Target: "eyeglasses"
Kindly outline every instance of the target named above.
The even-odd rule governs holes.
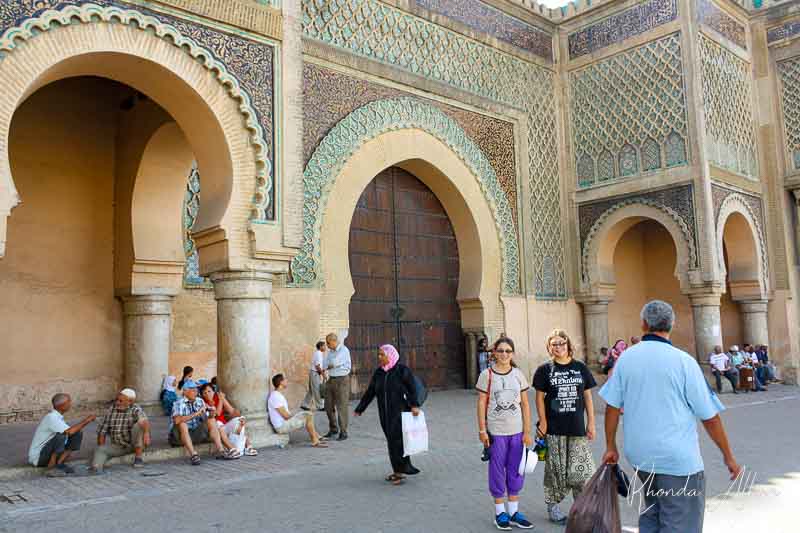
[[[514,353],[514,350],[510,349],[496,349],[495,351],[498,353],[505,353],[510,354]]]
[[[555,348],[567,346],[567,342],[553,342],[549,345],[552,347],[557,347]]]

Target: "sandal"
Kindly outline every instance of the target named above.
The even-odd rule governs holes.
[[[251,447],[244,449],[244,455],[247,456],[257,456],[259,452],[258,451],[257,449]]]
[[[397,486],[401,485],[405,482],[406,478],[404,477],[394,477],[396,478],[392,480],[391,483],[393,486]]]
[[[242,457],[242,454],[236,448],[232,448],[225,453],[225,457],[223,457],[227,460],[233,460],[238,459]]]
[[[201,462],[199,454],[195,454],[190,457],[190,461],[191,465],[195,466],[200,465]]]
[[[392,473],[385,478],[385,481],[394,483],[399,480],[401,481],[405,479],[405,476],[399,475],[395,473]]]
[[[317,448],[329,448],[328,444],[325,442],[320,440],[315,444],[312,443],[311,446]]]

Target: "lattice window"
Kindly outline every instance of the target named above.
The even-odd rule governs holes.
[[[723,168],[753,178],[758,176],[750,74],[750,65],[736,55],[710,39],[701,35],[699,40],[700,48],[702,87],[707,137],[705,145],[708,160]]]
[[[782,84],[782,102],[786,147],[790,155],[795,170],[800,170],[800,56],[789,60],[778,63],[778,69]]]
[[[598,170],[597,172],[599,181],[607,181],[615,178],[615,174],[614,155],[609,151],[603,151],[598,158]]]
[[[640,171],[636,162],[623,168],[622,161],[630,161],[630,147],[623,156],[623,148],[629,146],[642,153],[642,170],[655,170],[661,167],[660,158],[661,144],[656,151],[652,145],[655,138],[664,141],[671,132],[677,132],[684,140],[688,135],[682,57],[679,34],[672,34],[570,73],[571,113],[571,127],[576,154],[589,154],[597,159],[603,151],[610,151],[614,160],[620,161],[620,177],[637,175]],[[601,175],[598,158],[598,180]]]
[[[623,177],[633,176],[639,173],[638,160],[638,155],[636,149],[632,145],[628,144],[621,148],[619,159],[620,176]]]
[[[184,283],[187,287],[203,285],[207,285],[207,279],[199,275],[199,256],[191,232],[199,212],[200,202],[200,178],[196,162],[193,165],[187,180],[187,187],[185,193],[183,215],[184,237],[184,248],[186,259],[184,274]]]
[[[665,147],[666,163],[667,167],[671,167],[683,165],[687,164],[686,151],[686,147],[684,139],[676,132],[672,132],[667,137],[665,141]]]
[[[583,154],[578,158],[577,173],[580,187],[587,187],[593,184],[595,180],[594,160],[589,154]]]
[[[641,149],[642,166],[642,170],[646,172],[661,169],[661,148],[657,141],[651,138],[647,138],[644,142]]]

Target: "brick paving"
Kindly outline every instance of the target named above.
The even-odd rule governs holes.
[[[432,393],[425,408],[430,428],[432,451],[414,460],[424,473],[401,487],[391,487],[382,480],[389,467],[374,405],[362,418],[352,418],[351,439],[343,443],[333,442],[328,450],[312,449],[302,434],[293,435],[293,444],[285,449],[263,449],[258,457],[227,462],[205,458],[201,467],[191,467],[184,459],[149,464],[144,472],[164,474],[151,478],[125,465],[114,466],[104,476],[58,479],[36,478],[0,483],[0,495],[20,493],[28,502],[5,503],[0,499],[0,532],[47,531],[255,531],[491,531],[491,503],[486,490],[486,466],[479,461],[480,448],[474,427],[474,392],[468,391]],[[800,472],[796,444],[800,434],[800,389],[774,385],[769,392],[721,396],[729,408],[724,417],[738,460],[757,472],[757,488],[736,497],[711,499],[705,530],[732,533],[739,531],[797,532],[796,525],[781,517],[793,508],[782,503],[800,497]],[[539,468],[527,481],[521,505],[540,531],[560,531],[564,528],[547,523],[541,488],[543,469]],[[702,443],[710,495],[724,494],[729,485],[720,456],[704,433]],[[625,531],[635,531],[636,512],[633,506],[622,503]],[[317,428],[326,429],[325,415],[317,414]],[[604,446],[594,442],[595,459],[600,459]],[[598,429],[602,432],[602,413],[598,412]]]

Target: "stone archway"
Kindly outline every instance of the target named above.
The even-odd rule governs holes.
[[[264,192],[271,187],[271,169],[265,153],[263,133],[247,97],[236,80],[210,52],[171,26],[132,10],[88,4],[49,11],[6,31],[0,40],[0,50],[5,54],[0,67],[9,81],[0,97],[0,220],[0,254],[5,244],[5,219],[20,201],[10,169],[7,139],[14,110],[30,95],[47,84],[65,78],[89,75],[103,77],[131,86],[152,98],[180,123],[197,157],[204,179],[204,205],[196,224],[201,261],[207,271],[239,266],[248,262],[250,245],[247,229],[238,221],[253,208],[253,198],[265,198]]]

